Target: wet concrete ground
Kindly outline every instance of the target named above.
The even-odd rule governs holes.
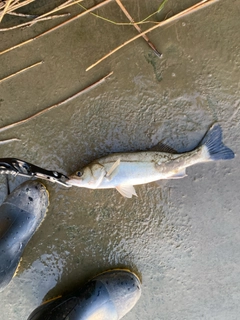
[[[43,59],[43,64],[0,84],[1,126],[12,123],[63,100],[113,71],[113,75],[103,83],[77,98],[27,123],[1,133],[1,140],[15,137],[22,140],[0,146],[1,157],[16,157],[46,168],[70,174],[94,159],[112,152],[147,149],[162,139],[180,152],[194,149],[212,123],[218,121],[223,128],[224,142],[235,151],[237,158],[231,161],[198,165],[187,169],[188,177],[180,180],[164,181],[160,187],[152,184],[135,187],[139,198],[125,199],[115,190],[87,190],[73,187],[69,189],[50,183],[45,183],[50,193],[50,205],[47,217],[27,246],[17,275],[0,296],[1,319],[26,319],[32,310],[44,300],[71,290],[96,274],[110,268],[121,267],[132,269],[141,277],[143,284],[142,296],[136,307],[124,318],[129,320],[140,319],[180,319],[193,320],[201,319],[234,320],[239,318],[240,280],[240,257],[239,244],[240,238],[239,199],[240,179],[239,163],[240,107],[239,89],[240,45],[238,33],[240,26],[240,2],[235,0],[219,2],[150,33],[149,38],[164,55],[160,60],[142,39],[138,39],[86,73],[86,68],[127,39],[136,34],[135,30],[128,26],[117,26],[88,15],[26,45],[0,56],[0,78]],[[34,36],[57,24],[57,20],[35,25],[30,28],[1,34],[0,50],[2,50]],[[123,2],[136,20],[141,20],[159,7],[159,0]],[[177,13],[198,1],[185,0],[178,3],[170,0],[165,9],[156,19]],[[115,21],[127,21],[113,1],[96,12]],[[1,176],[0,194],[2,202],[6,194],[6,179]],[[18,177],[9,181],[12,189],[25,179]],[[77,14],[81,9],[76,6],[67,12]],[[91,7],[95,2],[89,0],[86,6]]]

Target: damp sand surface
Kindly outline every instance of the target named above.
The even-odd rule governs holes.
[[[238,0],[221,1],[152,32],[148,36],[164,57],[158,58],[141,38],[128,45],[88,72],[85,71],[89,66],[120,44],[136,34],[133,27],[113,25],[89,15],[79,19],[20,48],[0,56],[0,79],[40,60],[44,63],[1,83],[0,88],[1,127],[27,117],[47,107],[64,100],[113,71],[113,75],[103,83],[73,100],[18,127],[1,132],[1,140],[15,138],[21,139],[0,146],[0,157],[16,157],[46,168],[71,174],[94,159],[115,152],[145,150],[162,140],[180,152],[194,149],[212,123],[219,122],[222,126],[225,144],[234,150],[237,156],[240,151],[240,104],[239,93],[240,43],[238,39],[240,5]],[[70,291],[98,273],[108,269],[119,267],[129,268],[138,274],[142,280],[142,295],[136,307],[126,316],[125,320],[146,319],[190,320],[199,319],[235,320],[239,318],[240,285],[239,281],[240,267],[239,234],[240,224],[239,213],[240,165],[238,156],[232,161],[197,165],[187,169],[188,177],[179,180],[163,181],[161,185],[150,184],[135,187],[139,198],[125,199],[115,190],[93,190],[65,187],[45,182],[50,194],[50,206],[46,218],[26,248],[17,275],[0,296],[1,319],[13,320],[26,319],[33,309],[43,301]],[[37,24],[29,28],[2,33],[1,51],[34,36],[58,24],[56,20]],[[159,1],[133,1],[124,3],[135,20],[140,20],[159,8]],[[183,0],[180,4],[170,0],[163,12],[152,18],[158,20],[181,11],[198,1]],[[115,21],[127,21],[117,4],[112,2],[98,10],[98,14]],[[2,202],[6,194],[6,180],[3,175],[0,179],[0,194]],[[10,178],[10,189],[22,183],[23,178]],[[73,15],[79,13],[81,9],[77,6],[68,10]],[[33,6],[32,10],[41,12],[41,8]],[[48,5],[46,1],[42,1],[44,8]],[[89,0],[89,7],[95,3]]]

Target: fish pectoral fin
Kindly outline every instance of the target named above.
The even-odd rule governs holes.
[[[167,178],[168,179],[178,179],[183,178],[187,176],[185,167],[184,169],[179,171],[175,174]]]
[[[106,174],[106,179],[107,177],[109,181],[111,178],[112,173],[117,169],[120,164],[120,159],[118,159],[112,166]]]
[[[128,198],[132,198],[132,197],[134,194],[137,198],[137,196],[134,186],[130,185],[118,185],[116,188],[119,193],[124,197]]]

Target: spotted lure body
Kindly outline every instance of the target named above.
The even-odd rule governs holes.
[[[125,197],[130,198],[134,195],[137,196],[134,186],[164,179],[171,179],[182,178],[186,176],[186,168],[193,165],[211,161],[226,160],[234,158],[234,154],[232,150],[225,146],[222,142],[222,131],[220,125],[216,124],[210,128],[202,141],[201,145],[192,151],[180,154],[165,152],[148,151],[125,153],[115,153],[94,161],[71,176],[67,183],[73,186],[83,187],[93,189],[100,189],[115,188]]]

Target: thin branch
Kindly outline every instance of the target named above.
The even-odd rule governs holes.
[[[50,16],[41,17],[41,16],[31,21],[29,21],[30,25],[32,25],[38,22],[42,21],[51,20],[57,18],[68,16],[71,14],[69,13],[66,13],[62,14]]]
[[[30,21],[24,23],[18,24],[14,26],[5,28],[1,28],[0,31],[1,32],[9,31],[15,29],[28,26],[31,26],[37,22],[54,19],[54,18],[58,18],[63,17],[69,15],[69,13],[51,16],[49,17],[47,17],[51,14],[69,7],[79,3],[80,2],[84,1],[82,0],[78,0],[74,1],[72,0],[68,0],[59,6],[50,11],[46,12],[46,13],[36,17],[35,15],[34,18],[34,19]],[[14,7],[10,9],[12,10],[5,13],[11,15],[15,15],[27,17],[31,17],[31,15],[27,15],[19,13],[14,12],[12,11],[16,9]]]
[[[0,141],[0,145],[6,144],[14,141],[22,141],[20,139],[16,138],[13,138],[9,139]]]
[[[111,55],[130,43],[148,33],[154,30],[159,27],[163,26],[187,15],[205,7],[211,4],[220,1],[218,0],[202,0],[202,1],[191,7],[167,19],[158,23],[158,24],[150,28],[136,36],[125,42],[107,54],[96,62],[87,68],[86,71],[88,71],[100,63],[107,58],[111,56]]]
[[[1,13],[0,18],[0,22],[1,22],[9,7],[12,1],[13,0],[8,0],[8,1],[5,6],[2,12]]]
[[[82,94],[102,83],[109,77],[114,73],[112,72],[111,72],[99,80],[87,87],[83,89],[77,93],[62,101],[58,103],[48,107],[47,108],[36,113],[29,117],[19,121],[5,126],[1,128],[0,129],[0,133],[1,133],[9,129],[14,128],[19,125],[28,122],[28,121],[33,119],[60,106],[76,98]]]
[[[85,0],[80,0],[72,1],[74,0],[69,0],[67,1],[50,11],[36,18],[36,20],[40,19],[51,14],[56,12],[62,10],[79,3],[80,2],[84,1]]]
[[[19,17],[32,18],[36,18],[36,15],[25,14],[21,13],[13,12],[7,12],[8,15],[19,16]]]
[[[35,1],[36,0],[27,0],[19,2],[19,0],[13,0],[15,1],[10,1],[11,3],[9,6],[8,3],[5,3],[1,5],[1,1],[0,4],[0,9],[4,8],[2,12],[3,13],[2,17],[2,19],[4,15],[14,11],[27,5]]]
[[[134,20],[126,9],[123,5],[121,1],[122,0],[115,0],[123,12],[139,33],[142,33],[142,31],[138,24],[136,24]],[[149,46],[159,58],[162,54],[159,52],[150,40],[144,33],[142,36],[142,37],[147,43]]]
[[[23,7],[24,6],[28,5],[36,0],[27,0],[23,1],[20,1],[22,2],[16,1],[15,0],[11,6],[11,11],[14,11],[18,9]]]
[[[92,11],[97,9],[108,3],[112,1],[113,0],[104,0],[104,1],[85,11],[81,13],[74,17],[73,17],[66,21],[44,32],[35,37],[29,39],[12,47],[11,47],[0,52],[0,55],[11,51],[22,46],[35,40],[62,27],[63,26],[87,14]]]
[[[38,62],[25,68],[18,71],[4,78],[0,79],[0,83],[13,77],[21,73],[34,67],[38,65],[43,63],[43,61],[39,61],[41,62]]]
[[[31,26],[38,22],[49,20],[51,20],[57,18],[64,17],[69,15],[69,13],[64,14],[56,15],[48,17],[44,17],[40,19],[36,20],[36,19],[20,24],[16,25],[11,27],[5,28],[0,29],[0,32],[4,31],[8,31],[23,27]]]

